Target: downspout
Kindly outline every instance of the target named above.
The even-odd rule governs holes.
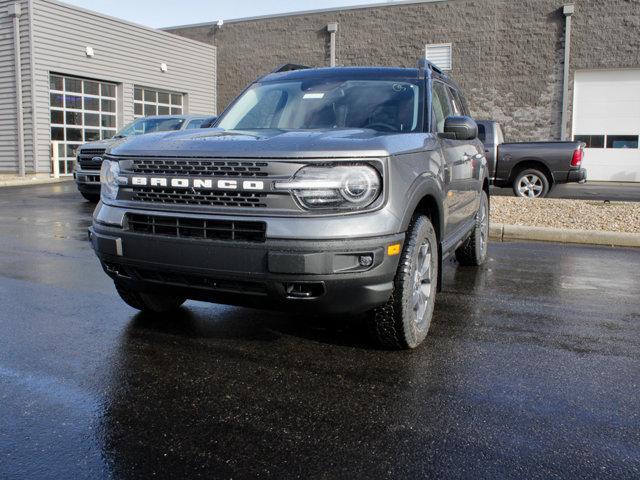
[[[327,25],[327,30],[330,34],[330,66],[335,68],[336,64],[336,33],[338,28],[338,24],[336,22],[332,22]]]
[[[564,58],[563,75],[562,113],[561,120],[561,140],[567,140],[567,131],[569,95],[569,78],[570,66],[571,26],[572,16],[574,12],[574,4],[568,4],[563,7],[563,13],[565,20]]]
[[[33,39],[34,35],[34,24],[33,26],[34,11],[33,0],[28,0],[28,14],[29,36],[30,80],[31,78],[31,121],[32,137],[33,171],[36,175],[38,172],[38,136],[37,119],[36,90],[36,75],[35,66],[34,43]]]
[[[24,139],[23,111],[22,96],[21,54],[20,41],[20,27],[21,5],[16,2],[8,7],[7,12],[9,16],[13,18],[14,44],[15,74],[17,122],[18,158],[18,172],[21,177],[25,177],[25,162]]]

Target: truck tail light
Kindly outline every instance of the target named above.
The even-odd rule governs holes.
[[[584,153],[582,146],[579,147],[579,148],[574,151],[573,156],[571,162],[571,166],[574,167],[580,167],[583,159]]]

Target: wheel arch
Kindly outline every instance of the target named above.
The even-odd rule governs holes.
[[[444,237],[445,214],[443,205],[444,193],[433,177],[419,177],[410,190],[406,207],[402,219],[402,232],[408,229],[412,219],[416,213],[423,213],[429,217],[433,225],[439,243],[441,243]]]
[[[523,171],[530,168],[536,169],[542,172],[547,178],[550,188],[555,182],[554,177],[552,171],[548,167],[541,159],[534,158],[530,158],[519,161],[513,168],[511,175],[508,183],[511,184],[515,181],[516,177]]]

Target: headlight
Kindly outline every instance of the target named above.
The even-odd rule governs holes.
[[[274,186],[278,189],[286,189],[291,191],[303,207],[310,209],[336,209],[355,210],[364,208],[372,204],[379,195],[381,188],[381,181],[377,170],[367,165],[346,165],[342,166],[307,166],[299,170],[290,181],[276,182]]]
[[[119,162],[114,161],[104,160],[101,166],[100,176],[101,188],[101,196],[106,199],[114,200],[117,196],[119,187],[119,175],[120,173]]]

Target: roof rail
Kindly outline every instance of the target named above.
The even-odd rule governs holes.
[[[418,68],[421,79],[430,76],[430,72],[435,72],[441,75],[445,75],[443,71],[432,62],[425,58],[418,59]]]
[[[284,64],[274,69],[271,73],[275,73],[286,72],[290,71],[307,69],[312,68],[307,66],[298,64],[294,64],[288,63],[289,64]]]

